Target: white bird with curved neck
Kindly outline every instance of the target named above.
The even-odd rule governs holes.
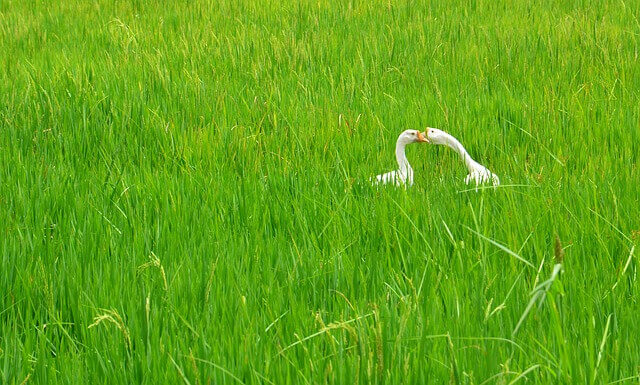
[[[399,186],[409,186],[413,185],[413,177],[414,173],[406,157],[405,148],[408,144],[415,143],[422,143],[430,141],[424,136],[424,134],[417,130],[406,130],[399,135],[396,144],[395,153],[397,162],[399,167],[397,170],[378,175],[374,178],[370,178],[370,180],[374,185],[383,184],[393,184]]]
[[[498,176],[493,173],[487,168],[473,159],[462,145],[456,138],[444,131],[436,128],[426,127],[425,135],[430,143],[447,146],[451,148],[460,155],[467,168],[469,173],[464,180],[467,185],[473,182],[476,186],[487,183],[490,183],[494,186],[498,186],[500,183]]]

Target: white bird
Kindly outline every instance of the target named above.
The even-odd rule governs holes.
[[[494,186],[498,186],[500,183],[498,176],[493,173],[484,166],[473,160],[467,151],[457,139],[443,130],[428,127],[425,133],[429,142],[440,145],[445,145],[451,148],[459,154],[463,160],[469,172],[469,173],[464,180],[468,186],[471,182],[474,182],[476,186],[486,183],[490,183]]]
[[[393,184],[399,186],[413,185],[413,171],[405,155],[405,148],[407,144],[415,143],[428,142],[428,140],[423,133],[417,130],[406,130],[400,134],[397,140],[396,145],[395,153],[399,168],[398,170],[393,171],[383,174],[378,175],[374,178],[370,178],[370,180],[374,185],[383,184]]]

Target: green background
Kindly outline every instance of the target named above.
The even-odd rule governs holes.
[[[0,384],[306,384],[329,383],[577,384],[638,383],[640,370],[638,273],[640,117],[640,3],[636,1],[326,1],[33,1],[1,0],[0,15]],[[368,177],[396,168],[393,150],[400,131],[439,127],[459,138],[472,155],[501,178],[501,188],[466,192],[464,165],[451,149],[425,144],[408,146],[408,157],[416,173],[413,188],[370,188]],[[549,278],[557,259],[554,254],[564,254],[564,270],[527,314],[532,288]]]

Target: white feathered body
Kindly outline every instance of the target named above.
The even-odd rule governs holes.
[[[375,185],[390,184],[407,187],[413,185],[414,173],[406,157],[405,150],[406,145],[413,143],[423,142],[427,142],[427,140],[423,134],[416,130],[406,130],[397,138],[395,153],[399,169],[378,175],[374,178],[370,178],[370,182]]]
[[[466,185],[473,184],[478,185],[487,184],[491,184],[494,186],[498,186],[500,183],[499,177],[484,166],[479,164],[476,162],[475,166],[470,168],[471,170],[469,174],[465,177],[464,181]]]
[[[469,173],[465,178],[464,181],[466,185],[475,184],[477,186],[484,184],[491,184],[497,187],[500,183],[498,176],[493,173],[487,168],[473,159],[472,158],[461,143],[456,138],[442,130],[431,128],[427,128],[427,137],[433,144],[446,145],[458,153],[468,169]]]
[[[378,175],[375,178],[375,180],[370,180],[375,184],[392,184],[398,186],[413,186],[413,171],[410,167],[407,171],[397,170]]]

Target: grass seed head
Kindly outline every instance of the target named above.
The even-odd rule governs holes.
[[[561,263],[563,262],[564,254],[564,250],[563,250],[561,242],[558,235],[556,233],[555,237],[554,248],[554,255],[556,262],[557,263]]]

